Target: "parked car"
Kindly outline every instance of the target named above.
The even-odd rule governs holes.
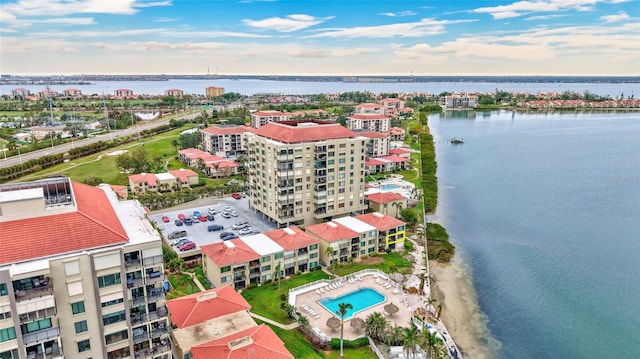
[[[174,222],[176,226],[182,226],[183,224],[184,223],[180,220],[175,220]]]
[[[177,217],[179,220],[184,220],[186,218],[184,214],[178,214]]]
[[[207,216],[207,220],[212,221],[216,220],[215,219],[215,216],[211,214],[208,214]]]
[[[240,183],[237,181],[239,180],[233,179],[231,180],[230,181],[225,183],[225,185],[229,186]]]
[[[179,247],[189,242],[191,242],[188,238],[184,237],[185,238],[181,238],[174,240],[173,245],[177,247]]]
[[[232,217],[231,213],[229,212],[224,212],[220,215],[224,218],[228,218],[227,219]]]
[[[224,206],[223,209],[225,212],[228,212],[232,210],[230,206]]]
[[[239,193],[233,193],[232,196],[235,199],[240,200],[242,198]]]
[[[230,212],[231,216],[236,217],[238,216],[238,212],[234,210],[233,210]]]
[[[244,222],[238,222],[232,226],[232,229],[236,230],[237,229],[242,229],[248,227],[248,223]]]
[[[198,217],[202,214],[198,211],[194,211],[193,214],[194,217]]]
[[[226,236],[235,234],[233,232],[229,232],[225,231],[221,233],[220,232],[220,237],[221,239]]]
[[[241,192],[240,195],[243,199],[244,198],[246,197],[246,193],[245,192]]]
[[[171,222],[170,221],[169,217],[166,216],[162,216],[161,218],[162,222],[167,223]]]
[[[237,238],[239,237],[237,235],[232,233],[233,234],[230,234],[221,238],[223,239],[221,240],[225,241]]]
[[[188,236],[187,235],[187,231],[185,230],[181,230],[179,231],[175,231],[169,234],[167,238],[170,239],[170,240]]]
[[[184,224],[188,226],[190,226],[194,223],[193,222],[191,218],[185,218],[184,220]]]
[[[192,218],[191,216],[191,220],[194,222],[192,223],[197,223],[199,222],[199,218],[198,216],[194,216]]]
[[[251,227],[247,227],[238,231],[238,234],[241,235],[248,235],[253,233],[253,231]]]
[[[217,212],[215,208],[213,207],[209,207],[208,209],[208,213],[213,215],[217,214]]]
[[[224,227],[221,225],[213,224],[215,225],[210,225],[208,226],[208,230],[209,232],[222,230]]]
[[[190,250],[195,249],[196,246],[194,242],[189,242],[179,247],[179,250],[182,251]]]
[[[205,215],[200,215],[198,218],[199,221],[202,222],[206,222],[208,219],[209,218]]]

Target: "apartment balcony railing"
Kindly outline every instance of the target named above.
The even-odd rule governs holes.
[[[146,280],[147,284],[151,284],[159,282],[162,282],[164,279],[162,272],[151,272],[147,277],[146,275]]]
[[[351,243],[352,244],[357,244],[359,242],[359,238],[352,238]]]
[[[55,316],[57,312],[55,307],[51,307],[42,309],[25,313],[19,314],[19,322],[22,324],[28,322],[34,321],[41,318]]]
[[[146,296],[142,296],[134,297],[131,301],[130,299],[130,304],[133,306],[138,306],[136,305],[146,302],[144,301],[153,302],[165,298],[165,294],[161,288],[159,288],[152,293]]]
[[[134,343],[137,344],[145,341],[149,339],[149,333],[145,331],[146,332],[144,332],[140,334],[134,335],[133,340]]]
[[[51,282],[47,282],[47,285],[41,285],[35,288],[27,289],[15,290],[15,295],[16,301],[22,301],[44,296],[53,295],[53,287]]]
[[[139,287],[145,284],[143,278],[127,278],[127,288],[130,288]]]
[[[234,281],[241,281],[246,279],[246,277],[245,273],[240,273],[242,274],[238,274],[234,275]]]
[[[32,359],[49,359],[60,358],[64,356],[62,351],[63,350],[59,348],[54,350],[48,351],[43,352],[45,353],[34,353],[36,354],[29,353],[27,357],[27,358]]]
[[[30,333],[23,335],[23,341],[25,345],[36,342],[53,338],[59,337],[60,333],[59,327],[53,327],[49,328]]]
[[[155,339],[163,335],[168,335],[169,333],[168,329],[165,327],[166,328],[161,328],[153,329],[151,332],[151,338]]]
[[[125,260],[125,267],[127,268],[141,266],[141,262],[140,259],[136,258],[137,259]]]

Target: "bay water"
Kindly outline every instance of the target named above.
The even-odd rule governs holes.
[[[472,278],[481,310],[488,322],[487,332],[501,344],[496,353],[502,358],[640,358],[640,202],[640,113],[536,113],[454,111],[441,115],[429,115],[429,124],[436,142],[439,185],[439,206],[433,219],[446,227]],[[465,144],[453,145],[449,140],[453,137],[464,138]]]

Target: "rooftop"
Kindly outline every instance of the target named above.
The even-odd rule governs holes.
[[[408,198],[400,194],[392,192],[380,192],[378,193],[373,193],[366,196],[366,199],[372,202],[379,203],[389,203],[397,201],[405,200]]]
[[[208,257],[219,267],[235,264],[245,263],[254,260],[259,259],[260,255],[239,238],[237,238],[232,240],[201,246],[201,252]]]
[[[321,223],[313,225],[307,226],[305,230],[328,242],[332,242],[349,239],[356,237],[359,237],[359,233],[339,223],[333,221],[331,222]]]
[[[294,250],[312,245],[318,243],[318,240],[301,230],[296,226],[289,226],[291,227],[278,229],[266,232],[264,234],[286,250]]]
[[[202,358],[213,359],[293,359],[294,358],[286,348],[282,340],[276,335],[274,331],[265,324],[243,330],[215,340],[191,348],[194,359],[200,359]]]
[[[322,124],[314,122],[309,122],[301,123],[296,125],[271,122],[255,130],[254,133],[259,136],[268,138],[286,143],[291,143],[312,142],[326,140],[346,138],[353,138],[357,136],[356,133],[338,124]]]
[[[375,213],[370,213],[359,215],[354,218],[356,218],[371,225],[379,230],[387,230],[396,228],[406,224],[402,221],[390,216],[382,214],[378,212],[373,212]]]
[[[241,240],[249,246],[252,250],[256,252],[261,256],[269,255],[283,251],[283,248],[263,233],[242,237]]]
[[[209,134],[218,135],[234,134],[238,134],[246,132],[252,132],[253,128],[242,125],[213,125],[215,126],[208,127],[202,130],[204,132]]]

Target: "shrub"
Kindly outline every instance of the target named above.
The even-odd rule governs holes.
[[[287,299],[287,298],[286,294],[281,294],[280,296],[280,300],[282,301],[286,301]]]
[[[362,337],[364,338],[360,338],[353,340],[344,340],[343,343],[343,347],[346,348],[355,348],[364,346],[368,346],[369,342],[367,337]],[[330,344],[331,348],[336,350],[340,348],[340,339],[338,338],[332,338],[330,342]]]

